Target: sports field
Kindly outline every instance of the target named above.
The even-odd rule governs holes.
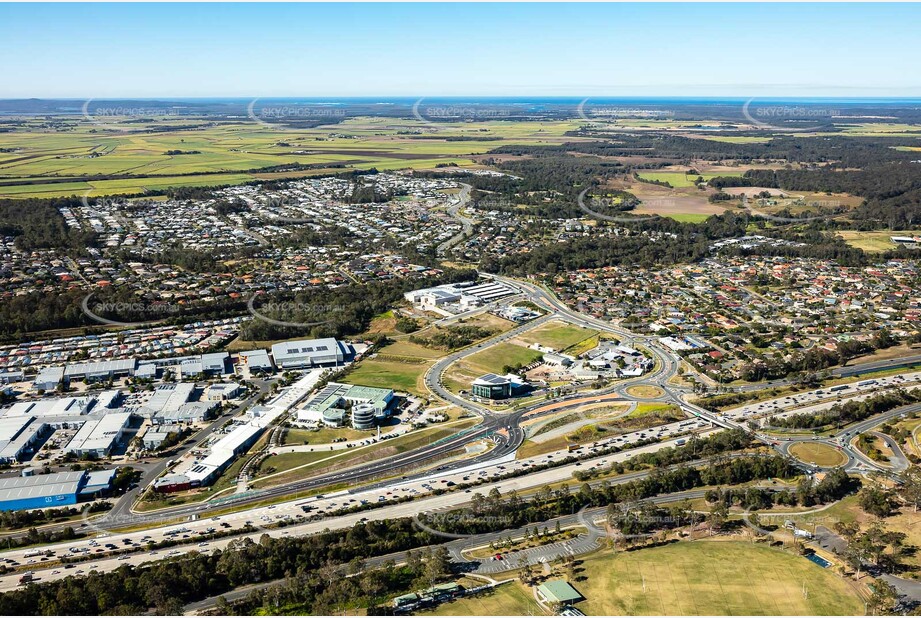
[[[877,253],[897,249],[896,243],[891,240],[891,236],[906,236],[911,237],[921,235],[921,231],[915,230],[889,231],[885,230],[881,231],[870,231],[842,230],[834,233],[844,239],[847,244],[871,253]]]
[[[575,605],[588,616],[616,615],[862,615],[864,610],[863,601],[845,580],[801,557],[762,545],[724,541],[697,541],[629,552],[600,552],[586,559],[577,569],[576,580],[570,583],[587,599]],[[516,582],[505,586],[518,586],[518,590],[498,590],[491,596],[462,600],[440,606],[434,613],[438,615],[527,615],[535,610],[532,592]]]

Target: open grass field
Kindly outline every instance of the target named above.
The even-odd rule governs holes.
[[[131,193],[181,186],[214,186],[280,177],[278,172],[260,171],[273,166],[296,163],[317,168],[283,175],[287,177],[329,171],[335,165],[366,169],[431,169],[440,164],[475,165],[470,157],[485,153],[501,145],[524,144],[559,144],[568,139],[563,134],[579,125],[575,122],[510,122],[499,120],[480,123],[439,123],[437,127],[414,120],[386,118],[351,118],[339,123],[306,129],[266,126],[250,120],[219,121],[169,117],[140,122],[127,122],[136,119],[107,117],[102,127],[80,118],[55,131],[39,125],[39,121],[25,123],[12,131],[0,134],[0,148],[12,149],[0,159],[0,197],[37,197]],[[87,176],[122,175],[127,178],[84,181]],[[26,179],[37,181],[33,184],[4,186],[4,182]],[[439,137],[486,138],[454,141]],[[166,155],[173,149],[195,154]]]
[[[444,355],[444,351],[430,348],[408,341],[408,339],[402,339],[390,344],[380,350],[379,355],[387,357],[400,357],[430,360],[439,358]]]
[[[612,182],[611,186],[616,189],[626,190],[637,196],[642,202],[630,213],[637,215],[656,215],[688,221],[698,221],[715,214],[722,214],[726,209],[726,205],[710,203],[708,199],[709,192],[700,190],[690,184],[696,177],[688,179],[688,183],[683,186],[671,188],[633,180]],[[663,179],[670,182],[679,178],[683,180],[685,176],[683,172],[660,172],[658,173],[671,175]],[[722,175],[707,172],[704,176]],[[738,170],[728,174],[739,175]]]
[[[355,369],[349,372],[343,381],[350,384],[391,389],[404,392],[420,395],[425,392],[422,378],[430,365],[429,361],[409,359],[403,360],[390,357],[363,359]]]
[[[845,230],[836,232],[837,235],[844,239],[847,244],[871,253],[878,253],[895,249],[897,244],[890,240],[892,236],[912,236],[921,235],[921,230],[881,231],[867,231]]]
[[[536,343],[553,348],[558,351],[565,350],[598,335],[600,331],[554,321],[546,323],[535,329],[525,332],[516,338],[528,344]]]
[[[716,174],[705,173],[701,174],[689,174],[679,171],[668,171],[664,172],[645,172],[638,174],[640,179],[658,182],[668,182],[673,188],[682,188],[695,186],[695,181],[698,177],[702,177],[704,181],[708,181],[717,175],[732,176],[741,176],[740,172]]]
[[[575,606],[587,615],[863,615],[863,600],[843,579],[799,556],[764,546],[738,542],[696,541],[615,554],[600,552],[587,557],[577,569],[576,580],[570,583],[586,598]],[[547,614],[536,606],[531,589],[515,581],[504,585],[488,595],[443,604],[430,613],[436,615],[512,615]]]
[[[457,616],[467,615],[478,616],[522,616],[531,614],[538,615],[544,615],[537,605],[530,590],[515,581],[497,587],[486,593],[477,596],[439,605],[432,610],[418,612],[418,615]]]
[[[282,441],[282,445],[327,444],[336,438],[344,438],[348,440],[353,440],[367,438],[375,433],[347,428],[325,428],[325,427],[317,430],[301,429],[292,428],[287,430]],[[382,432],[386,432],[393,428],[382,428]]]
[[[735,542],[687,542],[627,553],[594,555],[582,564],[587,580],[574,585],[587,598],[577,606],[588,615],[854,615],[863,613],[863,603],[846,581],[801,557],[764,546]],[[803,587],[808,593],[804,599]]]
[[[802,461],[825,467],[832,467],[845,464],[847,460],[846,456],[833,447],[825,444],[809,442],[800,442],[790,446],[790,452],[793,456]]]
[[[482,369],[486,372],[501,372],[503,367],[507,365],[527,364],[542,357],[541,352],[506,342],[500,342],[464,359],[467,364],[478,369]]]
[[[496,373],[501,374],[505,366],[525,365],[542,357],[542,353],[516,344],[505,342],[500,342],[450,365],[444,375],[444,382],[446,386],[456,392],[460,390],[469,390],[472,380],[486,373]]]

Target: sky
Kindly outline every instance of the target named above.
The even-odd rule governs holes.
[[[359,4],[0,4],[0,34],[4,58],[0,78],[0,98],[108,98],[350,96],[861,96],[921,96],[920,4]]]

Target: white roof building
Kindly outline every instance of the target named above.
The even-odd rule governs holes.
[[[117,441],[121,439],[124,430],[130,422],[132,413],[112,413],[97,419],[88,419],[83,425],[68,445],[66,450],[80,456],[87,455],[104,456],[108,454]]]

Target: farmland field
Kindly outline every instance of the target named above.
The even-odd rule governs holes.
[[[718,175],[733,176],[740,176],[739,172],[720,174],[689,174],[679,171],[668,171],[666,172],[645,172],[638,174],[639,178],[650,181],[661,182],[668,182],[673,188],[694,187],[694,181],[699,177],[703,177],[704,181],[708,181]]]
[[[271,178],[299,176],[335,171],[334,166],[363,169],[431,169],[440,164],[475,165],[471,157],[506,144],[562,144],[565,132],[577,126],[575,122],[480,122],[475,129],[463,123],[441,123],[436,127],[413,120],[385,118],[352,118],[339,123],[305,129],[266,126],[250,121],[209,121],[168,118],[129,124],[122,119],[108,119],[101,127],[87,122],[72,122],[60,131],[50,131],[27,122],[19,129],[0,134],[0,149],[9,149],[0,160],[0,197],[39,197],[83,195],[127,194],[178,186],[218,186]],[[280,172],[265,168],[290,164],[309,165],[312,169]],[[99,178],[113,174],[119,178]]]

